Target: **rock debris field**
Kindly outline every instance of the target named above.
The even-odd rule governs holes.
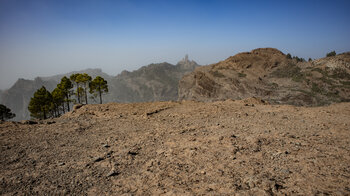
[[[73,195],[285,195],[350,195],[350,103],[340,103],[322,107],[299,107],[284,105],[270,105],[256,98],[251,98],[246,100],[236,101],[230,100],[206,103],[190,101],[122,104],[113,103],[100,105],[85,105],[56,119],[38,121],[4,122],[0,123],[0,195],[58,195],[66,194]]]

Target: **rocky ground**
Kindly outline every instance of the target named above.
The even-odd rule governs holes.
[[[0,195],[26,195],[30,194],[51,195],[61,194],[86,195],[244,195],[350,195],[350,103],[341,103],[323,107],[299,107],[283,105],[269,105],[258,99],[248,99],[243,101],[234,101],[230,100],[208,103],[194,102],[190,101],[123,104],[86,105],[57,119],[43,121],[7,122],[0,123]]]

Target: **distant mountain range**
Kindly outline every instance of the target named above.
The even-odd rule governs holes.
[[[13,120],[19,120],[30,119],[30,114],[27,108],[30,100],[36,90],[44,86],[50,91],[52,91],[60,81],[63,76],[69,76],[74,73],[86,73],[95,78],[96,76],[100,76],[107,80],[109,88],[109,93],[103,97],[104,103],[113,102],[141,102],[160,101],[177,100],[178,96],[178,82],[184,74],[192,72],[195,68],[199,66],[196,62],[188,59],[188,55],[175,65],[164,62],[165,63],[152,64],[145,66],[133,72],[125,71],[116,76],[111,76],[105,73],[100,69],[89,69],[62,74],[49,77],[38,77],[33,80],[19,79],[9,90],[0,91],[0,102],[10,108],[16,116]],[[90,103],[94,103],[96,100],[90,100]]]
[[[180,100],[213,101],[231,99],[237,100],[252,97],[258,97],[273,104],[287,104],[301,106],[319,106],[339,102],[350,102],[350,52],[314,60],[306,61],[297,57],[293,58],[274,48],[260,48],[251,51],[238,54],[218,63],[206,66],[200,66],[195,62],[189,60],[187,56],[175,65],[167,63],[150,64],[132,72],[124,71],[116,76],[111,76],[105,73],[100,69],[90,69],[78,71],[80,73],[86,73],[93,77],[101,76],[108,81],[109,93],[103,97],[104,103],[111,102],[142,102]],[[19,79],[10,89],[0,92],[0,102],[10,108],[17,116],[14,120],[30,119],[30,115],[27,109],[29,101],[37,89],[44,85],[50,91],[54,89],[61,78],[77,72],[48,77],[38,77],[32,80]],[[91,99],[89,103],[98,102]]]

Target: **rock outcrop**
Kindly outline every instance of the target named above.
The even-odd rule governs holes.
[[[299,62],[295,59],[288,59],[287,56],[277,49],[269,48],[261,48],[248,52],[240,53],[216,64],[200,67],[193,72],[184,76],[179,83],[179,100],[187,100],[212,101],[230,99],[242,99],[250,97],[259,97],[271,103],[314,106],[328,104],[335,102],[349,101],[350,93],[350,53],[346,53],[331,57],[324,58],[309,62]]]

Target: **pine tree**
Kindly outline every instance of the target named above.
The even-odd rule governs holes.
[[[82,87],[78,87],[76,91],[78,92],[76,93],[78,97],[78,99],[82,100],[84,96],[84,89]]]
[[[105,79],[99,76],[97,76],[90,84],[90,92],[91,94],[96,93],[100,94],[99,95],[100,100],[100,104],[102,104],[102,95],[103,93],[107,93],[108,92],[108,88],[107,81],[103,80]]]
[[[52,94],[52,108],[51,108],[54,115],[56,117],[60,116],[60,108],[62,108],[64,114],[65,110],[64,108],[65,96],[63,90],[57,87],[57,88],[54,89],[51,94]]]
[[[29,104],[28,109],[30,112],[32,117],[42,119],[47,119],[51,110],[53,101],[51,93],[49,91],[45,90],[47,89],[43,86],[35,92],[33,97],[31,99]]]
[[[87,92],[87,88],[88,88],[90,83],[92,79],[91,76],[87,75],[89,74],[83,73],[85,74],[81,74],[77,76],[77,81],[82,84],[81,87],[83,90],[84,91],[85,103],[88,104]]]
[[[70,111],[70,101],[71,103],[70,97],[72,93],[73,84],[72,84],[71,80],[66,77],[65,75],[61,80],[61,81],[57,86],[62,92],[64,96],[65,101],[67,106],[68,111]]]
[[[78,80],[78,76],[82,74],[77,73],[76,74],[72,74],[70,77],[70,80],[75,83],[76,87],[76,94],[78,101],[78,103],[81,103],[80,94],[79,90],[78,90],[80,86],[80,81]]]
[[[11,109],[8,108],[4,105],[0,104],[0,120],[4,121],[15,117],[16,115],[13,113],[11,113]]]

